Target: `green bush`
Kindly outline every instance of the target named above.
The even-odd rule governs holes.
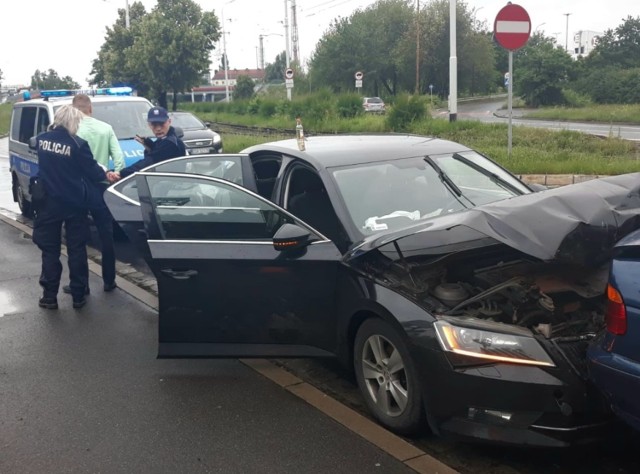
[[[577,92],[571,89],[564,89],[562,92],[564,99],[565,104],[569,107],[578,108],[586,107],[592,105],[592,101],[588,95]]]
[[[413,123],[423,120],[429,117],[426,99],[422,96],[418,96],[406,94],[401,94],[396,97],[394,104],[390,108],[387,114],[386,122],[388,127],[392,130],[397,131],[410,131]]]
[[[258,112],[260,116],[267,118],[274,116],[277,113],[279,104],[280,101],[272,98],[267,98],[265,97],[260,100],[259,108]]]
[[[344,118],[352,118],[363,113],[362,100],[361,95],[354,93],[347,93],[338,96],[336,104],[338,116]]]

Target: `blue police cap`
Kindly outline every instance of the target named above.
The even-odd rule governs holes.
[[[147,121],[154,123],[162,123],[166,122],[169,118],[168,111],[162,107],[157,106],[151,108],[148,112],[148,116]]]

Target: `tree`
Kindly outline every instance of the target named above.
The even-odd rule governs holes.
[[[635,18],[628,16],[619,26],[614,29],[607,30],[604,35],[599,38],[598,43],[587,59],[588,67],[595,68],[604,68],[613,67],[621,69],[628,69],[640,67],[640,17]]]
[[[556,48],[553,40],[538,33],[532,36],[526,46],[514,54],[514,71],[513,86],[516,93],[523,98],[527,105],[533,106],[562,104],[564,100],[562,89],[568,86],[568,79],[574,64],[568,53],[561,49]]]
[[[120,17],[112,29],[108,29],[106,41],[94,62],[92,83],[129,83],[145,95],[150,94],[154,95],[160,105],[167,107],[167,91],[173,92],[173,110],[177,105],[178,94],[199,84],[203,75],[209,72],[209,55],[220,35],[218,19],[213,12],[203,12],[200,6],[192,0],[158,0],[157,4],[150,13],[146,13],[141,3],[135,2],[130,10],[131,18],[131,27],[127,31]]]
[[[198,84],[203,74],[209,70],[209,58],[215,42],[219,39],[220,35],[218,19],[213,12],[203,12],[200,6],[192,0],[158,0],[156,7],[141,20],[139,34],[131,47],[127,63],[130,67],[145,77],[160,105],[166,106],[167,91],[173,92],[172,110],[176,110],[178,93],[185,91]]]
[[[269,63],[265,68],[265,82],[282,82],[285,69],[286,69],[286,54],[284,50],[283,52],[277,55],[273,63]]]
[[[397,45],[410,29],[413,21],[412,1],[402,0],[380,0],[364,10],[358,10],[348,18],[337,19],[333,21],[329,29],[320,40],[310,62],[309,71],[311,83],[329,85],[334,90],[352,90],[354,86],[353,74],[357,71],[364,72],[364,93],[377,96],[383,91],[387,94],[395,94],[402,74],[397,59]]]
[[[125,9],[118,9],[119,17],[111,28],[107,27],[105,40],[98,53],[98,57],[93,60],[91,73],[93,77],[89,80],[90,84],[102,87],[113,85],[128,85],[137,90],[138,94],[146,96],[149,91],[145,76],[139,73],[137,68],[129,66],[128,61],[131,49],[136,37],[140,35],[140,26],[143,17],[147,15],[146,9],[141,2],[135,2],[130,5],[129,13],[130,17],[130,28],[126,29],[125,16]]]
[[[238,75],[236,81],[236,83],[233,94],[234,99],[250,99],[254,94],[254,82],[249,76],[245,75]]]
[[[61,78],[55,70],[50,69],[46,72],[42,72],[37,69],[31,79],[31,88],[34,89],[44,90],[51,89],[79,89],[80,85],[69,76]]]

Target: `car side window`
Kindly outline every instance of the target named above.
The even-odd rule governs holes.
[[[293,219],[272,205],[250,194],[244,189],[225,183],[192,177],[168,176],[148,176],[148,183],[162,237],[166,240],[234,240],[271,241],[277,230],[285,223],[296,223]]]
[[[267,199],[271,200],[277,176],[278,176],[282,163],[282,157],[275,155],[258,155],[251,158],[254,171],[258,194]]]
[[[241,158],[238,156],[217,156],[207,156],[182,158],[178,160],[173,160],[162,162],[152,169],[154,172],[171,172],[195,174],[223,179],[240,185],[244,185],[243,179]]]
[[[286,208],[297,217],[333,241],[339,241],[343,238],[344,232],[333,207],[326,189],[320,177],[315,171],[303,166],[294,166],[289,173],[286,194]]]
[[[38,111],[35,136],[47,130],[50,123],[49,114],[47,109],[43,107],[38,107]]]
[[[191,156],[187,157],[182,157],[177,160],[170,160],[162,162],[150,168],[146,171],[160,172],[183,173],[195,174],[223,179],[234,183],[243,186],[245,185],[242,172],[242,166],[241,157],[237,156]],[[116,184],[115,187],[118,192],[135,202],[139,202],[139,198],[136,180],[135,178],[130,178]]]
[[[30,138],[36,135],[35,130],[36,123],[37,107],[21,107],[21,113],[19,118],[18,141],[24,143],[28,143]]]

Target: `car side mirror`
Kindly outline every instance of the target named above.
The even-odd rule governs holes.
[[[211,122],[207,121],[204,122],[206,127],[209,128],[211,127]]]
[[[277,231],[273,238],[273,246],[278,251],[284,251],[297,250],[305,247],[311,243],[311,233],[307,230],[297,225],[288,223],[281,226]]]
[[[30,149],[35,150],[37,149],[37,139],[34,135],[33,137],[29,138],[28,145]]]
[[[184,132],[182,128],[178,127],[174,127],[174,130],[178,138],[180,138],[184,137]]]

